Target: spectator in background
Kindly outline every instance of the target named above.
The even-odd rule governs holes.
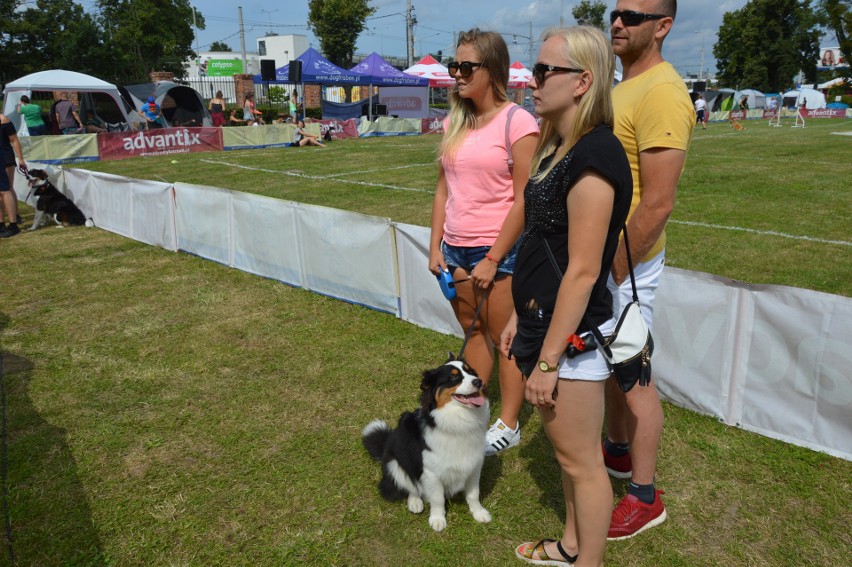
[[[290,113],[294,121],[298,122],[302,118],[304,118],[302,112],[302,107],[299,101],[298,93],[296,89],[293,89],[289,102]]]
[[[107,124],[99,118],[97,118],[92,110],[88,110],[86,113],[85,128],[86,133],[96,133],[107,132],[108,130]]]
[[[234,106],[230,112],[229,122],[231,126],[242,126],[249,125],[250,121],[243,119],[239,117],[240,112],[238,108]]]
[[[262,116],[262,112],[256,109],[255,104],[254,95],[250,93],[246,95],[243,108],[243,119],[246,124],[250,124],[263,123]]]
[[[42,111],[40,106],[36,104],[31,104],[28,96],[23,95],[20,100],[17,110],[24,118],[30,136],[40,136],[47,133],[47,128],[41,114]]]
[[[319,141],[318,137],[304,130],[305,125],[304,121],[300,120],[295,124],[293,126],[295,130],[294,135],[294,141],[289,145],[292,147],[303,147],[307,145],[311,145],[321,147],[325,147],[325,145]]]
[[[705,118],[706,106],[706,102],[702,94],[699,94],[694,104],[696,112],[696,124],[701,123],[704,130],[706,128],[706,122]]]
[[[226,104],[221,90],[216,92],[215,97],[211,99],[208,106],[208,110],[210,111],[212,120],[213,126],[218,127],[224,126],[225,123],[224,111]]]
[[[84,132],[82,122],[78,114],[76,105],[69,101],[67,92],[60,93],[60,100],[56,106],[56,121],[62,134],[66,135],[73,134],[78,134]]]
[[[3,224],[4,217],[0,213],[0,238],[5,238],[13,236],[19,233],[21,220],[17,207],[18,199],[14,189],[14,179],[16,163],[25,171],[27,166],[24,160],[22,150],[14,124],[4,114],[0,114],[0,156],[2,156],[4,168],[0,173],[0,203],[9,220],[8,226]]]
[[[162,116],[160,108],[153,96],[149,96],[146,103],[144,103],[137,113],[145,119],[145,124],[144,122],[145,129],[158,128],[162,128]]]

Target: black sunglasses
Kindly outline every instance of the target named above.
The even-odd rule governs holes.
[[[480,67],[484,64],[480,62],[477,63],[468,61],[463,61],[459,62],[452,62],[448,64],[449,75],[454,76],[458,73],[459,77],[466,78],[470,77],[475,67]]]
[[[546,73],[550,72],[577,73],[583,73],[584,69],[562,67],[538,63],[533,66],[532,72],[532,76],[535,80],[539,88],[543,86],[546,77]]]
[[[620,18],[624,26],[627,27],[637,26],[648,20],[657,20],[669,17],[663,14],[653,14],[645,13],[629,10],[615,10],[610,12],[610,20],[611,24],[614,24],[616,20]]]

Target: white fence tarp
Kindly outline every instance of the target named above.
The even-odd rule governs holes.
[[[114,175],[75,169],[64,169],[65,192],[84,214],[88,218],[92,218],[96,226],[148,244],[159,246],[171,250],[177,250],[174,222],[174,204],[171,184],[152,181],[136,180]]]
[[[450,302],[443,296],[436,279],[428,270],[430,228],[405,224],[396,224],[397,253],[399,265],[401,318],[416,325],[461,337],[465,334],[454,315]]]
[[[397,284],[397,264],[394,243],[393,227],[389,219],[368,216],[318,206],[302,205],[299,210],[298,219],[299,242],[302,252],[306,288],[317,292],[399,315],[399,306]]]
[[[715,416],[726,423],[852,460],[852,351],[852,299],[803,289],[766,285],[750,285],[711,275],[666,267],[659,287],[654,314],[654,377],[663,396],[676,404]]]
[[[707,274],[667,267],[662,275],[654,312],[654,378],[663,397],[678,405],[717,417],[724,422],[852,461],[852,298],[781,286],[750,285]],[[341,299],[392,313],[412,323],[457,336],[464,334],[427,267],[429,228],[391,223],[388,219],[194,185],[146,182],[79,170],[67,170],[52,177],[99,227],[170,249],[179,249],[235,267]],[[27,196],[17,182],[21,200]]]

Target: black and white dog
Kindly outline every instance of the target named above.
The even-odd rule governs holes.
[[[363,429],[363,444],[371,456],[382,463],[382,477],[378,485],[380,494],[388,500],[400,500],[407,497],[408,509],[414,513],[423,512],[425,499],[430,504],[429,525],[438,533],[447,527],[445,499],[463,491],[469,508],[475,520],[484,523],[491,522],[491,515],[480,503],[479,481],[484,458],[484,444],[489,416],[489,406],[482,382],[470,367],[451,353],[448,361],[437,369],[424,371],[421,386],[421,407],[413,412],[404,412],[399,419],[396,429],[392,429],[382,420],[373,420]]]
[[[36,214],[32,225],[29,230],[34,231],[43,223],[45,214],[53,215],[55,223],[62,226],[79,226],[87,224],[85,216],[73,202],[56,188],[50,181],[46,171],[38,169],[30,169],[27,176],[33,195],[37,196],[36,209]]]

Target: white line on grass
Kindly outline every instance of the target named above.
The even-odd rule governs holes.
[[[252,167],[216,160],[201,159],[202,162],[220,165],[224,165],[252,171],[258,171],[268,173],[281,174],[294,177],[312,180],[325,181],[333,181],[333,182],[371,187],[383,188],[426,193],[434,193],[434,190],[405,187],[386,184],[372,183],[342,179],[332,178],[325,176],[317,176],[291,172],[289,171]]]
[[[388,171],[422,167],[435,166],[434,161],[429,163],[419,164],[414,164],[383,168],[339,173],[326,176],[328,178],[338,177],[348,175],[361,174]]]
[[[806,236],[792,235],[774,231],[764,231],[742,227],[720,225],[690,221],[681,221],[670,219],[670,223],[707,228],[729,230],[746,232],[759,235],[776,236],[796,240],[815,242],[823,244],[830,244],[846,246],[852,246],[852,242],[839,240],[829,240]]]

